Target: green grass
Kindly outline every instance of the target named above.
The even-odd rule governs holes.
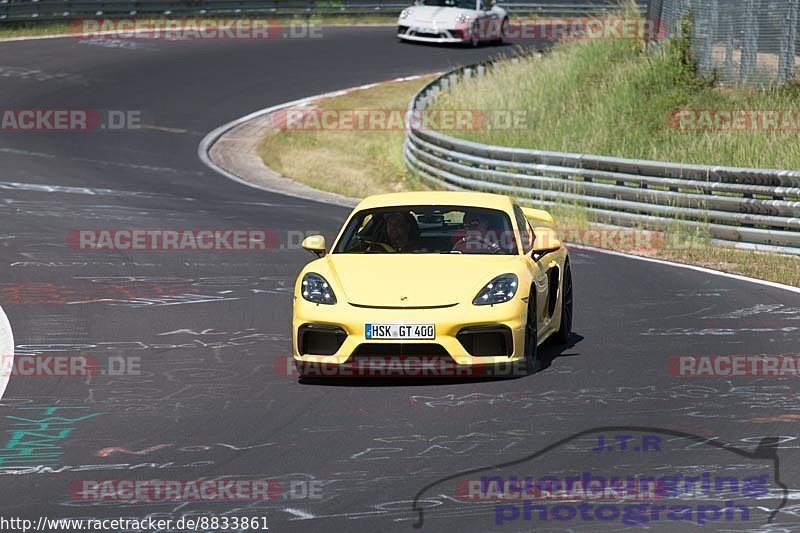
[[[687,74],[679,43],[645,51],[641,43],[633,40],[596,40],[560,44],[542,59],[530,55],[517,63],[505,62],[498,64],[490,75],[465,81],[440,98],[434,107],[440,109],[512,110],[524,114],[523,128],[514,129],[485,129],[455,133],[463,138],[497,145],[691,163],[770,168],[800,168],[800,152],[797,132],[763,131],[759,132],[681,131],[668,126],[667,117],[675,109],[795,109],[800,108],[800,87],[796,84],[783,88],[757,89],[720,87]]]
[[[280,173],[322,190],[359,198],[369,194],[424,189],[425,185],[407,172],[402,155],[404,130],[382,130],[330,129],[326,130],[300,130],[280,131],[265,137],[259,149],[259,153],[266,165]],[[319,109],[354,110],[395,110],[403,114],[410,99],[431,78],[426,78],[387,84],[329,99],[317,104]]]
[[[8,23],[0,26],[0,39],[5,39],[18,37],[37,36],[56,35],[69,33],[70,29],[68,24],[62,23],[50,23],[30,25],[18,24],[12,24]]]

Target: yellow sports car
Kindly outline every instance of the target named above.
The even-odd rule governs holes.
[[[554,219],[545,211],[522,207],[508,196],[467,192],[410,192],[370,196],[359,203],[349,216],[329,251],[322,235],[307,237],[301,246],[319,256],[300,272],[294,291],[293,320],[293,355],[300,376],[396,375],[477,375],[481,369],[495,376],[500,367],[532,373],[541,367],[536,348],[549,337],[565,344],[570,336],[572,320],[572,284],[568,252],[556,235]]]

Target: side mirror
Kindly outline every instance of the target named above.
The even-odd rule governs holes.
[[[302,241],[301,246],[304,249],[314,254],[318,257],[323,257],[326,253],[326,245],[324,236],[320,235],[313,235],[307,237]]]
[[[539,256],[559,250],[563,246],[555,230],[551,228],[541,227],[536,227],[534,231],[533,254]]]

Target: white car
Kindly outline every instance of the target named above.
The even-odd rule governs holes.
[[[403,40],[436,43],[467,43],[477,47],[483,41],[501,41],[508,33],[508,16],[505,10],[496,5],[495,0],[418,0],[416,4],[403,10],[399,16],[397,38]]]

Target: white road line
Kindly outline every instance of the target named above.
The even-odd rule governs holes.
[[[66,38],[83,39],[108,36],[116,36],[120,32],[112,30],[93,33],[89,36],[78,33],[69,33],[51,34],[33,35],[13,37],[0,38],[0,43],[7,42],[13,42],[39,40],[57,39]],[[140,29],[142,30],[132,30],[134,34],[152,32],[152,30]]]
[[[767,286],[800,294],[800,287],[796,287],[778,283],[720,271],[704,267],[674,262],[666,260],[634,255],[621,252],[588,246],[567,243],[567,248],[598,252],[621,257],[660,264],[668,266],[693,270],[704,273]]]
[[[10,370],[13,364],[14,350],[15,346],[11,326],[5,313],[0,306],[0,359],[4,360],[8,357],[12,358],[12,365],[2,365],[2,370],[0,370],[0,400],[2,398],[8,383],[11,374]],[[5,372],[6,368],[8,368],[9,372]]]
[[[311,513],[304,511],[300,509],[286,507],[283,510],[296,516],[302,519],[312,519],[316,516]]]

